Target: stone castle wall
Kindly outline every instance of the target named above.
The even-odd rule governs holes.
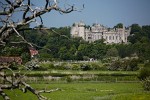
[[[130,34],[130,29],[126,29],[125,27],[121,28],[108,28],[102,25],[98,24],[93,24],[93,25],[89,27],[85,27],[87,26],[82,22],[78,22],[80,23],[74,23],[72,27],[71,28],[71,33],[73,37],[81,37],[86,41],[93,42],[100,39],[104,39],[105,41],[105,43],[127,43],[127,38]]]

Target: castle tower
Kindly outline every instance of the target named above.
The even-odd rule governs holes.
[[[122,35],[122,40],[125,44],[126,41],[125,36],[125,28],[123,24]]]
[[[85,40],[86,40],[85,29],[85,24],[81,21],[78,23],[74,23],[71,28],[71,33],[73,37],[81,37]]]
[[[85,40],[86,40],[85,29],[85,25],[81,20],[78,25],[79,29],[79,36],[83,38]]]
[[[74,37],[78,37],[79,35],[79,30],[78,23],[74,23],[71,28],[71,35]]]

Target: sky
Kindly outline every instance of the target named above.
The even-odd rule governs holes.
[[[70,26],[75,22],[83,21],[84,23],[88,25],[92,25],[93,23],[97,23],[102,24],[105,26],[112,27],[119,23],[123,23],[125,26],[129,26],[136,23],[142,26],[143,25],[150,25],[150,0],[59,0],[60,4],[62,2],[60,1],[65,1],[70,4],[75,4],[75,6],[79,9],[81,9],[83,4],[84,4],[85,8],[79,12],[76,11],[68,14],[64,14],[62,15],[59,13],[54,11],[47,14],[43,15],[44,23],[45,26],[50,27],[57,27]]]
[[[77,11],[72,12],[68,14],[60,14],[59,12],[53,11],[50,12],[42,16],[44,24],[44,26],[49,27],[47,28],[54,27],[59,27],[70,26],[74,23],[77,22],[82,21],[87,25],[91,25],[94,23],[98,23],[108,27],[112,27],[119,23],[123,23],[125,26],[129,26],[136,23],[142,26],[143,25],[150,25],[150,0],[58,0],[60,5],[63,7],[64,3],[66,4],[66,3],[71,5],[74,4],[76,8],[80,9],[79,10],[83,7],[83,3],[85,7],[81,12]],[[33,0],[35,4],[40,5],[42,5],[44,0]],[[31,24],[32,27],[35,24]],[[15,17],[19,17],[19,14],[18,16]]]

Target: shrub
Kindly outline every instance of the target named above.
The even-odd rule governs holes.
[[[138,62],[140,62],[136,59],[131,59],[133,60],[117,60],[112,62],[108,68],[108,70],[114,70],[112,71],[123,70],[130,71],[134,71],[139,69],[138,66]]]
[[[37,69],[40,70],[47,70],[48,68],[48,64],[41,64],[38,66],[41,66]]]
[[[91,70],[91,65],[89,64],[82,64],[81,66],[81,70],[85,71],[90,70]]]
[[[145,90],[150,91],[150,63],[146,63],[143,68],[142,68],[138,77],[141,81],[142,79],[143,86]]]
[[[132,59],[129,64],[130,70],[133,71],[140,69],[137,67],[139,66],[137,66],[139,61],[136,59]]]
[[[130,65],[129,67],[130,60],[124,60],[121,64],[121,70],[126,71],[130,70]]]
[[[121,68],[121,63],[118,59],[117,61],[113,61],[108,69],[109,70],[115,71],[120,69],[118,68]]]
[[[150,75],[148,78],[147,76],[143,82],[143,86],[144,90],[149,91],[150,91]]]
[[[145,78],[150,76],[150,68],[142,68],[140,71],[140,73],[138,77],[140,80],[144,80]]]
[[[145,64],[144,66],[140,71],[140,73],[138,77],[140,80],[144,80],[148,77],[150,77],[150,63]]]
[[[39,68],[36,70],[43,70],[54,69],[54,64],[52,63],[41,63]]]
[[[10,66],[11,69],[14,70],[18,70],[18,66],[14,61]]]
[[[99,70],[104,71],[105,70],[106,72],[107,68],[107,67],[101,63],[99,62],[95,62],[90,64],[93,71],[94,70]]]
[[[68,75],[66,78],[67,83],[69,83],[73,81]]]
[[[80,64],[72,64],[72,70],[80,70]]]
[[[35,60],[32,60],[26,63],[25,65],[26,69],[30,70],[34,70],[32,69],[36,70],[39,69],[40,65],[39,67],[39,63],[38,59],[33,59]]]

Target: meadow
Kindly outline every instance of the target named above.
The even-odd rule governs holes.
[[[139,71],[100,71],[92,70],[88,71],[74,70],[59,70],[35,71],[31,71],[25,72],[27,71],[23,70],[19,73],[25,75],[25,81],[31,85],[31,86],[37,90],[45,89],[46,90],[60,88],[61,90],[50,93],[45,93],[41,94],[48,98],[48,100],[148,100],[150,97],[150,92],[146,92],[143,88],[141,83],[138,78]],[[5,90],[5,91],[11,99],[12,100],[37,100],[37,97],[29,91],[26,93],[21,93],[23,92],[17,89],[13,89],[11,90]],[[3,100],[1,96],[0,95],[0,100]],[[9,71],[7,74],[10,75]]]
[[[56,83],[46,84],[31,84],[34,88],[39,89],[46,89],[46,90],[59,88],[62,90],[49,93],[42,94],[51,100],[148,100],[150,97],[150,92],[148,92],[144,91],[140,82],[134,83],[111,83],[93,82],[83,82],[79,83],[72,82],[72,83],[54,82]],[[11,99],[12,100],[36,100],[37,98],[32,94],[28,91],[27,93],[23,93],[19,90],[13,90],[9,91],[5,90],[6,94],[7,92]],[[1,96],[0,99],[1,100],[2,100]]]

